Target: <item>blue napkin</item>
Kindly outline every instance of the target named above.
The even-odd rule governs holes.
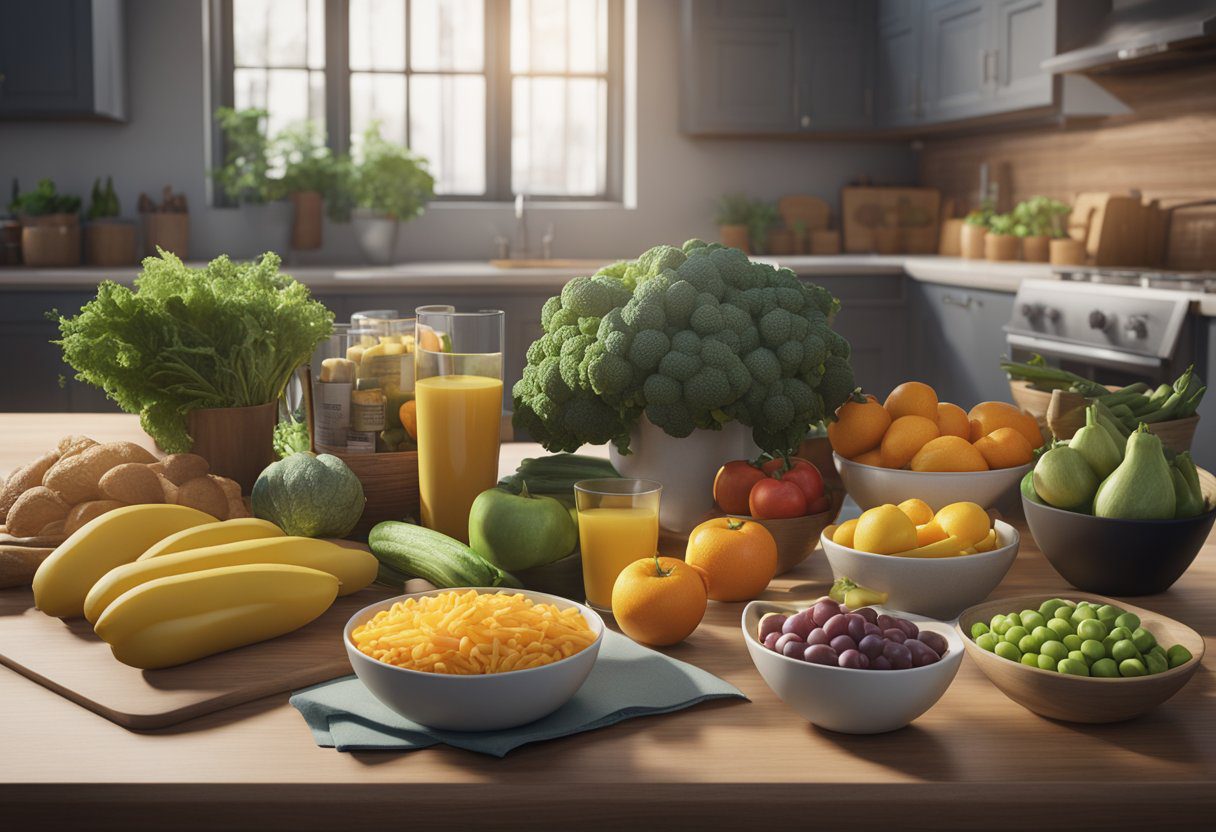
[[[639,645],[620,634],[607,629],[595,666],[585,683],[567,704],[547,717],[513,729],[488,732],[455,732],[430,729],[406,719],[379,702],[354,675],[310,687],[294,694],[289,701],[302,714],[319,746],[345,751],[372,750],[416,750],[442,743],[499,757],[524,744],[556,738],[605,727],[630,718],[676,711],[710,700],[724,698],[747,699],[737,688],[705,671]]]

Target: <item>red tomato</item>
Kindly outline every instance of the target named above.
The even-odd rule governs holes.
[[[749,496],[750,515],[760,519],[778,519],[800,517],[807,513],[807,501],[801,489],[791,480],[778,479],[774,477],[766,477],[754,485]]]
[[[808,505],[807,515],[817,514],[829,511],[831,507],[831,501],[828,495],[824,494],[816,500]]]
[[[726,514],[745,515],[750,514],[748,500],[752,487],[766,476],[763,471],[746,460],[735,460],[727,463],[717,471],[713,485],[713,495],[716,503]]]
[[[764,472],[771,475],[775,472],[781,472],[782,480],[794,482],[802,491],[809,506],[815,503],[825,494],[824,482],[820,472],[814,464],[805,459],[796,457],[789,457],[790,470],[782,471],[786,461],[783,457],[767,461],[763,466]]]

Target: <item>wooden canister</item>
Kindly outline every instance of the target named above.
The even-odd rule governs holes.
[[[985,258],[990,261],[1011,261],[1017,259],[1019,238],[1010,234],[997,234],[987,233],[984,242]]]
[[[767,232],[767,255],[791,255],[796,253],[796,239],[793,231],[785,228],[775,228]]]
[[[89,265],[106,267],[110,266],[133,265],[137,263],[136,228],[132,222],[117,220],[95,220],[85,225],[86,260]]]
[[[290,196],[294,207],[294,220],[292,228],[291,247],[297,250],[311,250],[320,248],[322,244],[322,215],[323,199],[321,194],[315,191],[295,192]]]
[[[944,256],[957,257],[961,255],[961,238],[965,224],[962,219],[945,219],[941,225],[938,246],[938,254]]]
[[[748,228],[746,225],[738,224],[733,225],[723,225],[719,227],[719,238],[722,245],[728,247],[737,248],[745,252],[750,252],[750,246]]]
[[[261,405],[244,407],[198,409],[187,414],[187,429],[193,440],[192,451],[208,460],[211,473],[231,478],[241,485],[243,493],[248,494],[260,473],[275,460],[273,445],[273,431],[278,418],[278,402],[273,402]]]
[[[961,256],[970,259],[983,259],[985,255],[984,241],[988,230],[982,226],[968,223],[964,223],[960,233],[959,247]]]
[[[903,242],[903,236],[900,228],[887,226],[874,229],[876,252],[885,255],[900,253]]]
[[[188,257],[189,237],[189,213],[151,212],[143,214],[144,228],[144,248],[146,256],[156,256],[158,247],[179,257],[184,260]]]
[[[1049,262],[1054,265],[1085,265],[1087,261],[1087,254],[1085,242],[1070,238],[1052,239],[1049,245]]]
[[[73,222],[69,224],[52,224],[44,223],[22,226],[21,249],[25,265],[33,267],[64,267],[79,266],[81,259],[81,240],[79,223]]]
[[[1049,258],[1049,245],[1050,239],[1044,235],[1022,237],[1022,252],[1023,260],[1030,262],[1048,262]]]
[[[841,243],[840,232],[836,230],[821,229],[810,232],[810,254],[815,255],[838,255],[841,250]]]

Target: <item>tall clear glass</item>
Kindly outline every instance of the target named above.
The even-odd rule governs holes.
[[[503,388],[504,313],[496,309],[465,313],[452,311],[451,307],[429,306],[416,309],[415,360],[415,394],[417,405],[420,502],[423,525],[467,543],[469,510],[476,496],[497,483]]]
[[[659,507],[662,488],[660,482],[640,479],[619,478],[581,481],[574,483],[584,584],[587,603],[598,610],[610,612],[613,587],[620,572],[635,561],[653,556],[657,551],[659,532]]]

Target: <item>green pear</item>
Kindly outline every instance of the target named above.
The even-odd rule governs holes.
[[[1094,502],[1094,516],[1123,519],[1160,520],[1174,518],[1176,509],[1175,489],[1170,464],[1166,461],[1161,440],[1148,431],[1147,425],[1142,425],[1128,437],[1124,459],[1112,474],[1099,487]]]
[[[1116,469],[1122,460],[1122,455],[1119,445],[1115,443],[1108,431],[1099,424],[1096,408],[1090,406],[1086,411],[1086,425],[1077,431],[1068,446],[1080,453],[1100,479],[1105,479]]]

